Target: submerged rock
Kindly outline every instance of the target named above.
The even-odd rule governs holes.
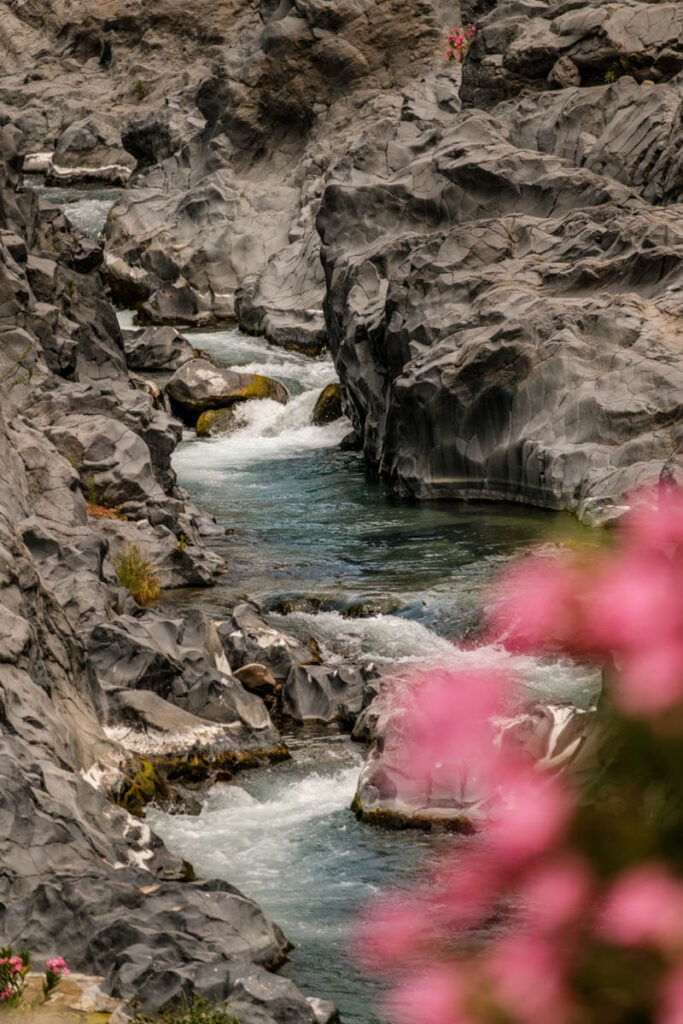
[[[234,406],[229,406],[225,408],[207,410],[201,413],[196,424],[196,432],[199,437],[224,436],[233,433],[239,425]]]
[[[182,417],[195,423],[202,411],[219,409],[242,401],[268,398],[283,404],[287,403],[289,396],[286,388],[278,382],[258,374],[245,374],[215,366],[206,359],[195,358],[182,366],[166,384],[166,391],[173,407]]]

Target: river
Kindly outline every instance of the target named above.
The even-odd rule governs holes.
[[[338,444],[350,426],[344,420],[322,428],[311,426],[311,411],[321,388],[336,378],[330,357],[312,360],[233,330],[186,331],[192,343],[222,365],[262,372],[285,383],[292,397],[285,407],[268,400],[245,404],[240,429],[230,437],[201,440],[187,432],[173,459],[180,484],[230,532],[218,546],[228,563],[229,573],[216,589],[173,594],[174,601],[191,602],[217,615],[245,596],[261,602],[274,624],[304,636],[315,635],[327,660],[369,660],[402,665],[435,659],[464,664],[510,664],[519,674],[530,697],[572,700],[586,706],[595,692],[596,676],[569,664],[514,658],[497,648],[471,646],[492,579],[525,547],[583,531],[567,516],[514,506],[470,503],[409,504],[397,502],[385,486],[368,478],[360,455],[341,451]],[[434,858],[443,844],[464,841],[411,833],[389,833],[357,822],[349,808],[365,752],[344,736],[287,736],[293,760],[276,766],[243,773],[236,782],[212,788],[199,817],[148,812],[149,821],[171,848],[191,860],[199,874],[225,877],[254,899],[279,923],[296,947],[284,971],[307,992],[336,1001],[347,1024],[369,1024],[379,1018],[372,1002],[378,987],[360,975],[346,953],[355,912],[371,896],[409,878],[423,858]],[[112,196],[69,192],[68,214],[95,237]],[[122,325],[130,325],[130,315],[122,314]]]

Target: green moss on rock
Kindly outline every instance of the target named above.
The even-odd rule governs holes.
[[[237,426],[234,405],[222,408],[207,410],[200,415],[196,425],[196,432],[199,437],[219,436],[224,436],[233,432]]]

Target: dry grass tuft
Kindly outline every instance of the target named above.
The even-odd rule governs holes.
[[[137,603],[145,607],[155,602],[161,596],[161,586],[156,572],[149,561],[141,552],[139,546],[135,545],[125,545],[121,550],[112,560],[118,578],[121,585],[127,588]]]

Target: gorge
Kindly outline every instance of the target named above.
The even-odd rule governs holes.
[[[619,515],[636,485],[682,476],[683,399],[680,135],[683,88],[683,18],[675,3],[498,0],[457,5],[446,0],[223,0],[215,4],[145,3],[9,0],[0,18],[0,34],[8,55],[0,86],[0,381],[2,385],[0,740],[2,747],[0,938],[50,956],[57,944],[76,970],[104,977],[103,988],[150,1011],[194,992],[222,1002],[245,1024],[330,1021],[370,1021],[368,986],[346,958],[349,921],[364,897],[410,872],[417,856],[455,838],[379,831],[349,810],[366,750],[343,735],[373,739],[372,702],[390,691],[393,675],[425,662],[513,663],[526,681],[525,708],[590,707],[599,686],[595,672],[555,660],[522,659],[474,642],[492,579],[520,549],[582,535]],[[162,392],[175,366],[132,365],[137,326],[173,325],[209,363],[284,384],[289,401],[244,401],[230,433],[201,440],[175,417]],[[136,546],[148,557],[163,589],[160,604],[144,609],[118,583],[116,561]],[[463,72],[443,64],[442,39],[458,19],[478,26]],[[339,378],[345,417],[317,427],[310,420],[320,390]],[[275,687],[265,703],[239,673],[253,662],[266,666]]]

